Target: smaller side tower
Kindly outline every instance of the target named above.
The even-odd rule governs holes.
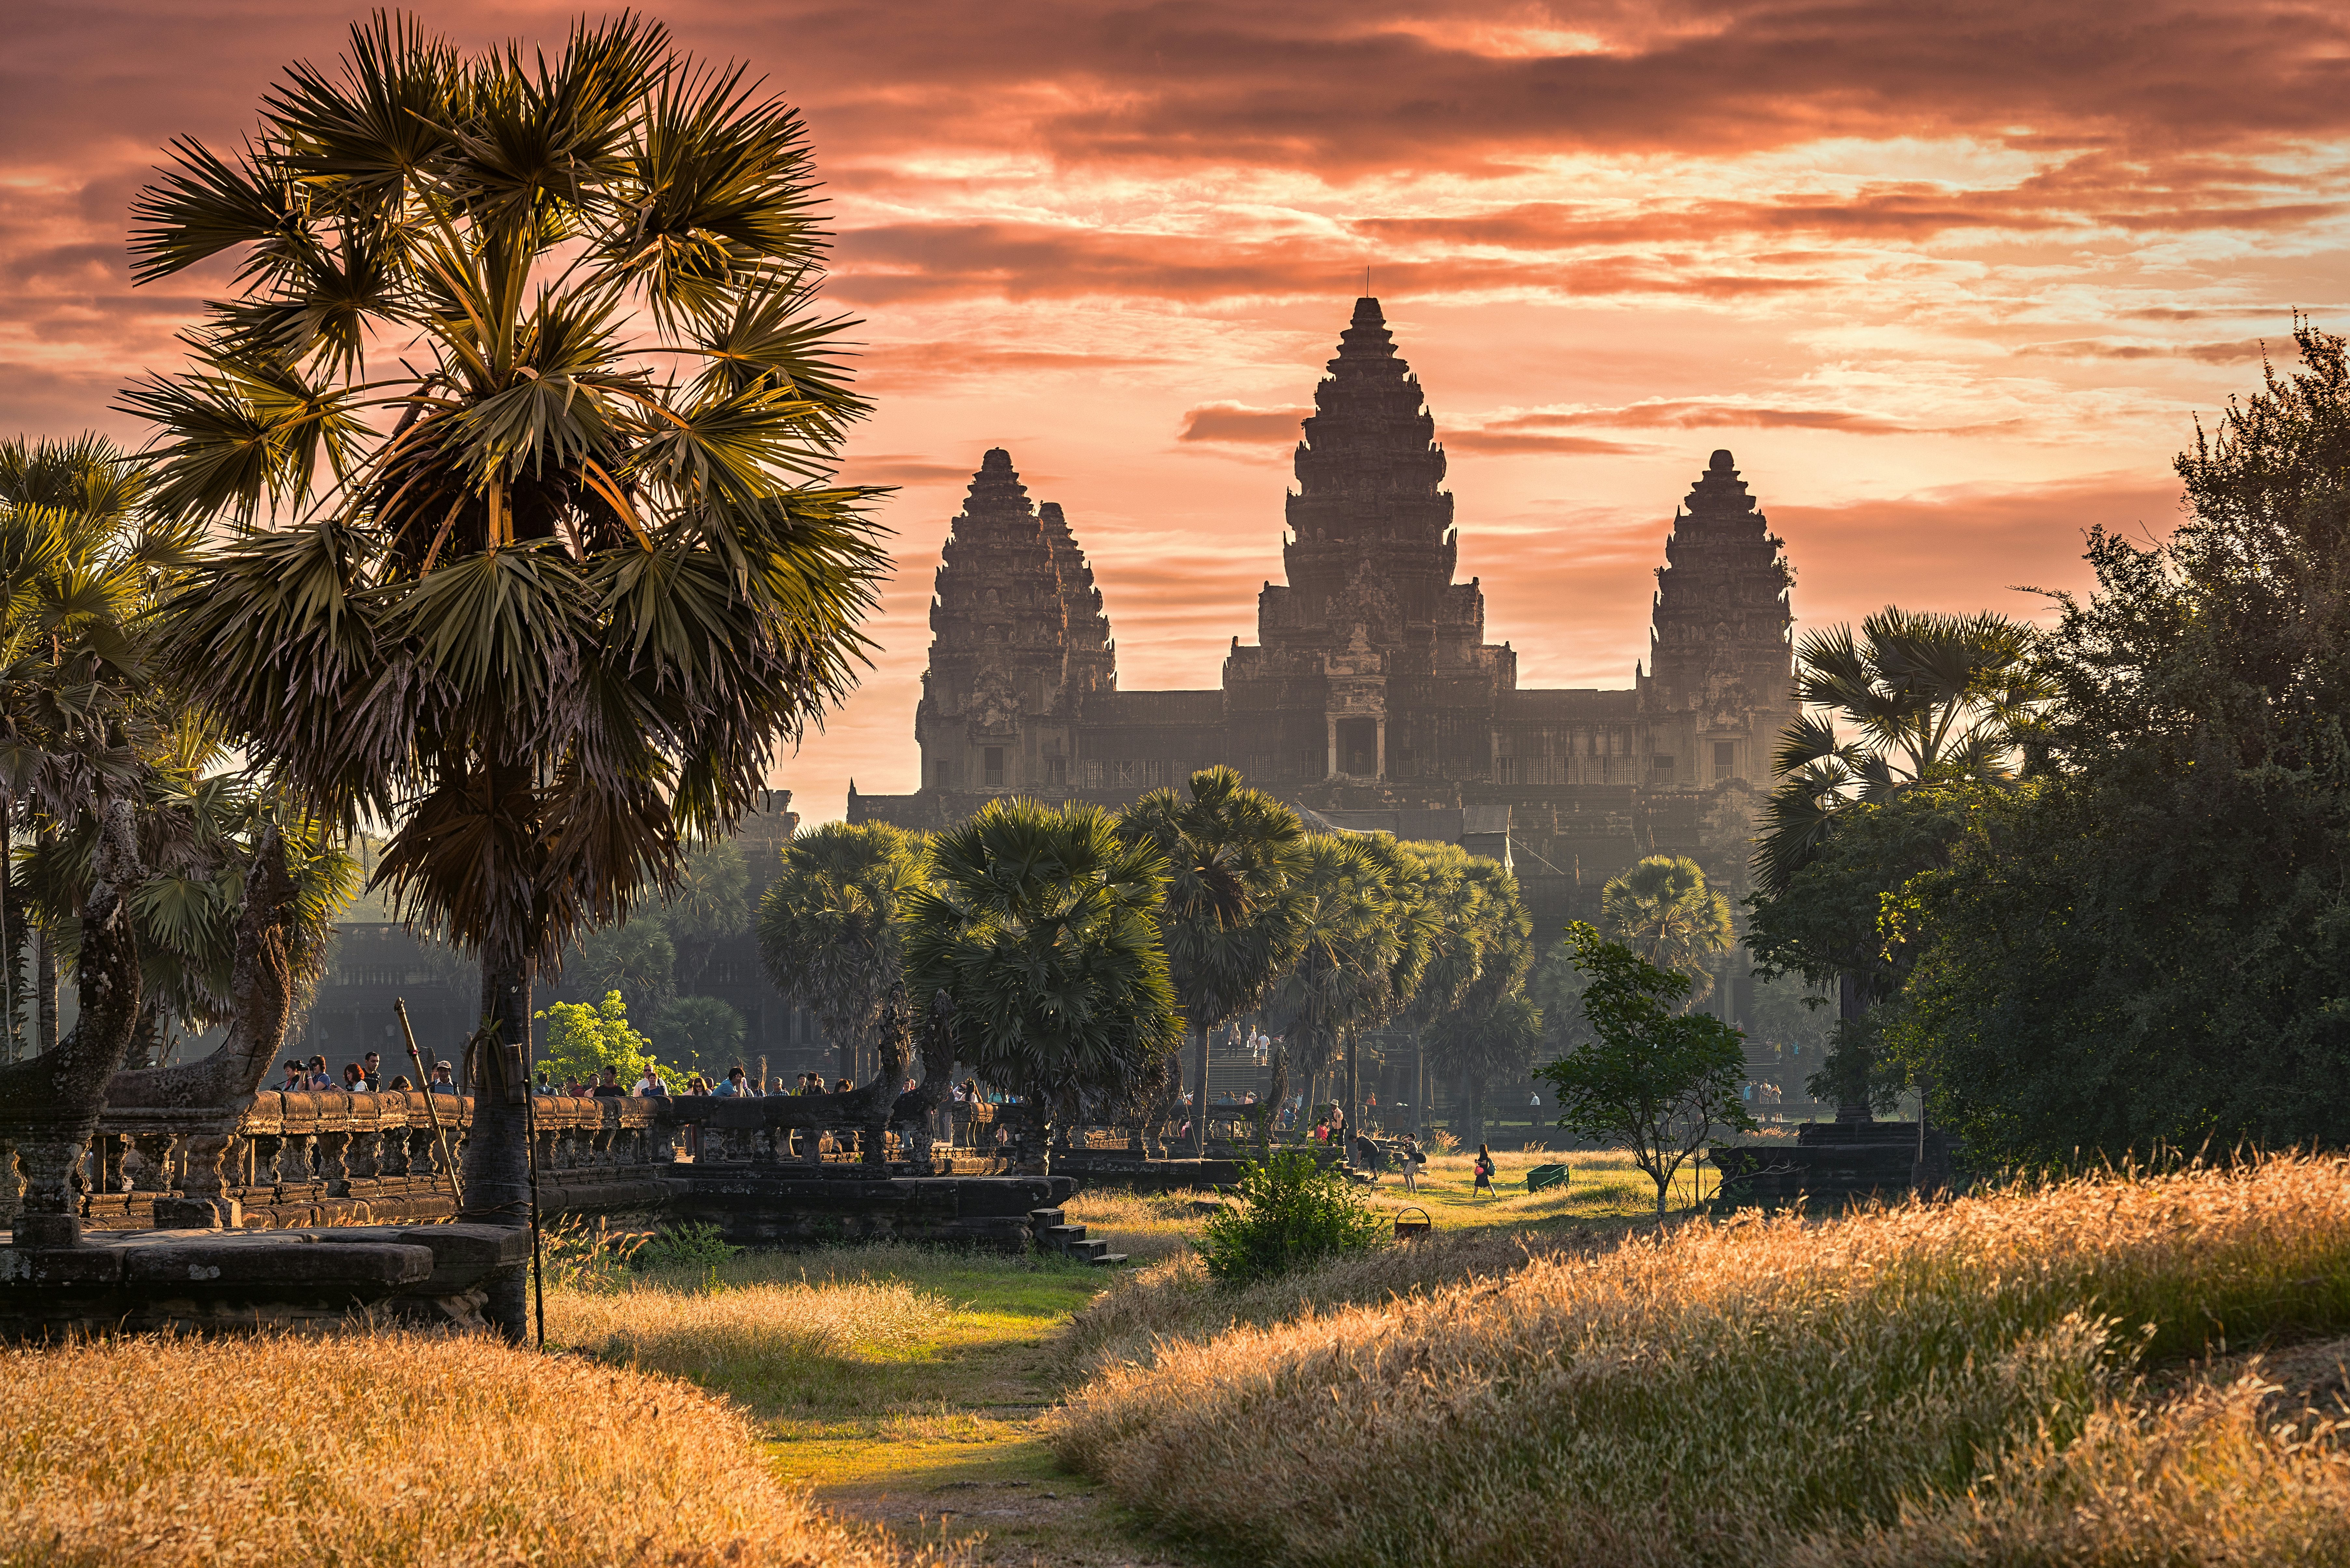
[[[943,548],[930,613],[934,637],[916,720],[923,792],[935,795],[1045,793],[1067,787],[1076,702],[1083,693],[1115,684],[1114,657],[1098,590],[1059,505],[1032,504],[1006,450],[988,450]]]
[[[1772,756],[1780,732],[1794,715],[1789,593],[1793,573],[1727,450],[1717,450],[1676,515],[1654,601],[1650,668],[1639,680],[1639,703],[1647,736],[1650,786],[1709,787],[1735,780],[1765,790],[1773,780]]]

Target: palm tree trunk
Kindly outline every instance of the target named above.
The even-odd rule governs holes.
[[[1205,1159],[1206,1133],[1209,1090],[1209,1032],[1206,1027],[1194,1024],[1193,1031],[1196,1040],[1197,1083],[1191,1117],[1194,1158]]]
[[[1868,1060],[1865,1049],[1848,1043],[1852,1031],[1846,1031],[1846,1041],[1839,1043],[1839,1051],[1845,1057],[1839,1077],[1837,1123],[1867,1125],[1875,1118],[1868,1094]],[[1838,1013],[1840,1022],[1855,1023],[1866,1012],[1867,1005],[1856,975],[1847,971],[1838,975]]]
[[[36,1050],[44,1055],[57,1049],[59,1028],[59,979],[56,952],[48,933],[45,929],[36,931],[35,979],[36,1014]]]
[[[464,1085],[473,1097],[472,1124],[464,1148],[465,1220],[515,1229],[528,1226],[530,1215],[526,1094],[532,1051],[533,965],[520,951],[486,950],[484,959],[482,1011],[488,1031],[469,1054],[470,1075]],[[526,1273],[518,1267],[492,1273],[484,1282],[488,1295],[484,1314],[494,1328],[510,1342],[522,1343],[528,1331]]]
[[[1347,1032],[1345,1044],[1345,1076],[1344,1128],[1347,1140],[1346,1149],[1351,1151],[1352,1138],[1356,1136],[1358,1125],[1359,1090],[1357,1031],[1351,1028]]]
[[[6,802],[0,802],[0,962],[6,964],[5,977],[0,977],[0,991],[5,991],[5,1016],[0,1018],[0,1035],[5,1035],[5,1048],[0,1050],[0,1060],[13,1064],[21,1056],[22,1033],[19,992],[24,935],[16,903],[13,874],[13,819]]]

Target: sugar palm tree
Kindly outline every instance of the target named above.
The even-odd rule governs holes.
[[[809,1008],[840,1054],[839,1076],[855,1080],[860,1054],[876,1045],[889,996],[904,979],[903,920],[910,901],[926,879],[920,837],[886,824],[830,823],[797,833],[783,853],[782,871],[762,897],[756,934],[762,958],[775,985]]]
[[[1441,912],[1430,896],[1430,867],[1414,849],[1386,834],[1367,835],[1363,846],[1381,869],[1387,917],[1393,929],[1394,950],[1380,985],[1365,996],[1345,1027],[1345,1114],[1349,1130],[1357,1127],[1360,1109],[1360,1041],[1363,1033],[1389,1023],[1411,1005],[1442,935]]]
[[[1474,891],[1471,936],[1479,958],[1475,973],[1432,1018],[1427,1031],[1430,1046],[1440,1068],[1457,1077],[1465,1091],[1462,1097],[1477,1125],[1482,1125],[1484,1086],[1492,1077],[1523,1070],[1528,1054],[1522,1050],[1526,1018],[1540,1019],[1523,992],[1533,963],[1532,925],[1513,874],[1489,857],[1465,857],[1461,875]]]
[[[1692,984],[1683,1002],[1684,1007],[1707,996],[1715,982],[1708,961],[1730,946],[1733,936],[1731,908],[1726,897],[1709,887],[1701,868],[1688,857],[1649,856],[1607,883],[1603,888],[1601,929],[1609,940],[1619,941],[1653,966],[1686,975]]]
[[[526,1206],[523,1094],[535,979],[583,929],[615,919],[674,879],[684,840],[721,835],[762,788],[769,760],[850,685],[884,557],[859,510],[866,493],[828,483],[845,426],[864,413],[837,356],[841,322],[816,311],[823,248],[806,137],[797,115],[743,76],[678,57],[662,28],[633,15],[577,28],[552,58],[510,47],[468,57],[409,22],[383,17],[356,28],[338,72],[296,65],[265,99],[261,130],[232,156],[185,140],[135,207],[134,275],[144,284],[234,252],[235,286],[189,335],[191,368],[131,386],[120,406],[153,422],[151,504],[159,515],[237,530],[173,604],[174,666],[203,708],[341,826],[372,816],[393,826],[377,873],[408,917],[480,957],[490,1050],[480,1052],[464,1191],[479,1218],[517,1223]],[[491,1315],[510,1334],[522,1325],[520,1276],[495,1281]]]
[[[1857,638],[1848,625],[1807,633],[1797,647],[1797,696],[1805,710],[1783,732],[1773,762],[1783,780],[1766,804],[1754,865],[1765,896],[1778,896],[1835,830],[1838,812],[1852,805],[1881,802],[1926,782],[2008,778],[2036,742],[2054,686],[2030,665],[2031,627],[1991,611],[1967,617],[1887,608],[1865,619]]]
[[[1080,802],[1058,809],[1017,797],[993,800],[967,823],[931,836],[929,884],[910,900],[905,953],[912,994],[951,997],[958,1057],[990,1082],[1024,1096],[1031,1109],[1026,1135],[1041,1141],[1048,1163],[1052,1118],[1083,1093],[1113,1098],[1179,1048],[1183,1031],[1158,921],[1169,873],[1168,860],[1152,844],[1122,840],[1111,815]]]
[[[1782,899],[1824,850],[1852,807],[1887,802],[1922,785],[1960,781],[2008,782],[2045,746],[2044,721],[2056,691],[2031,661],[2033,628],[1991,611],[1970,617],[1909,612],[1889,607],[1865,620],[1857,638],[1849,626],[1814,630],[1798,643],[1796,691],[1805,711],[1784,731],[1774,760],[1783,781],[1765,803],[1753,861],[1760,899]],[[1839,1119],[1869,1118],[1867,1055],[1855,1031],[1886,986],[1874,925],[1854,933],[1847,958],[1838,958],[1838,1013],[1855,1053],[1841,1075]]]
[[[1283,1043],[1274,1058],[1273,1101],[1277,1106],[1286,1097],[1291,1066],[1297,1066],[1311,1080],[1335,1064],[1357,1020],[1378,1016],[1391,1002],[1391,984],[1405,947],[1404,929],[1394,906],[1389,860],[1375,851],[1370,835],[1310,834],[1295,887],[1303,934],[1297,960],[1272,989],[1267,1003]]]
[[[1170,871],[1159,919],[1170,976],[1195,1047],[1193,1154],[1205,1158],[1209,1032],[1260,1002],[1273,982],[1296,958],[1303,934],[1293,880],[1304,866],[1305,834],[1297,814],[1271,796],[1244,786],[1237,770],[1220,765],[1191,775],[1188,799],[1170,789],[1149,792],[1127,810],[1118,830],[1128,842],[1148,845],[1167,859]]]
[[[56,901],[32,910],[16,884],[15,835],[25,829],[40,849],[79,829],[95,836],[94,803],[101,787],[132,796],[142,791],[149,760],[166,751],[207,751],[197,727],[176,721],[152,670],[153,629],[149,613],[187,561],[188,532],[142,515],[143,479],[122,454],[103,438],[86,436],[68,442],[0,441],[0,980],[9,1059],[18,1052],[22,949],[28,933],[35,942],[35,1039],[44,1052],[57,1044],[59,946]]]
[[[1412,1095],[1414,1131],[1423,1129],[1426,1110],[1428,1041],[1430,1026],[1452,1012],[1482,974],[1491,934],[1485,878],[1475,871],[1480,860],[1457,845],[1437,841],[1414,841],[1409,846],[1428,869],[1422,897],[1433,920],[1429,957],[1403,1021],[1412,1033],[1415,1055]]]

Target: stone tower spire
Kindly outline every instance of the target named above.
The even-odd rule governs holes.
[[[1067,657],[1066,689],[1074,696],[1109,689],[1115,685],[1115,653],[1101,594],[1095,585],[1092,570],[1058,503],[1041,504],[1038,519],[1058,576],[1066,628]]]
[[[934,637],[916,723],[926,787],[952,791],[997,792],[1053,787],[1066,781],[1073,650],[1080,682],[1110,680],[1107,626],[1081,552],[1057,504],[1038,514],[1004,449],[987,451],[943,549],[930,614]]]
[[[1661,784],[1711,784],[1733,776],[1767,787],[1777,732],[1793,717],[1790,587],[1792,573],[1728,450],[1716,450],[1676,516],[1654,602],[1650,671],[1641,686],[1652,725],[1651,753]]]

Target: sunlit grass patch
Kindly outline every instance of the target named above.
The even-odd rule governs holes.
[[[1124,1188],[1088,1188],[1060,1206],[1068,1223],[1086,1225],[1089,1238],[1108,1241],[1111,1251],[1126,1254],[1136,1264],[1151,1262],[1189,1251],[1203,1217],[1197,1210],[1198,1193],[1139,1193]]]
[[[127,1339],[0,1353],[0,1564],[277,1565],[546,1564],[876,1564],[903,1561],[886,1542],[847,1528],[775,1480],[743,1414],[724,1401],[678,1380],[507,1347],[487,1339],[357,1332],[331,1338]]]

